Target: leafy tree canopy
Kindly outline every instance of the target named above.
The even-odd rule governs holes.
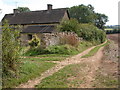
[[[95,24],[98,28],[103,29],[104,29],[104,26],[108,20],[108,16],[107,16],[104,14],[96,13],[97,19],[95,20]]]
[[[78,6],[74,6],[69,9],[70,17],[72,18],[76,18],[77,19],[79,23],[94,23],[94,21],[96,18],[96,14],[94,12],[94,7],[93,6],[89,4],[90,5],[86,6],[82,4]]]
[[[79,23],[91,23],[97,26],[98,28],[103,29],[104,29],[104,26],[108,20],[108,18],[105,14],[95,13],[94,8],[93,6],[89,4],[89,5],[86,6],[82,4],[81,5],[70,7],[72,8],[69,8],[70,17],[72,18],[76,18],[77,19]]]

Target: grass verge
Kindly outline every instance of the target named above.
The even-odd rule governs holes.
[[[80,77],[84,76],[84,74],[81,69],[87,65],[83,63],[81,64],[75,64],[69,65],[67,66],[55,73],[53,75],[46,78],[42,80],[42,82],[35,87],[40,88],[66,88],[73,87],[77,87],[82,83],[83,83],[85,82],[78,77]]]
[[[3,79],[3,88],[14,88],[14,87],[19,85],[19,84],[27,82],[29,80],[37,77],[40,76],[41,73],[54,66],[55,64],[56,63],[46,62],[38,61],[32,62],[34,61],[29,61],[25,60],[24,62],[22,59],[21,66],[19,72],[19,73],[18,77],[12,76],[14,77],[10,77],[4,76]]]
[[[36,57],[69,57],[70,55],[58,54],[44,54],[40,55],[36,55]]]
[[[36,48],[32,48],[28,50],[26,50],[28,51],[24,53],[23,56],[45,56],[45,58],[48,54],[49,57],[49,55],[58,56],[56,55],[60,56],[59,55],[63,56],[67,55],[65,56],[69,55],[69,56],[77,54],[94,45],[90,42],[86,41],[81,41],[79,45],[76,47],[70,46],[72,45],[66,45],[68,44],[64,45],[59,45],[47,47],[46,49]],[[46,53],[47,55],[45,55]]]
[[[99,46],[97,46],[91,50],[90,51],[89,53],[81,57],[82,58],[87,58],[94,55],[96,52],[97,54],[97,52],[100,48],[105,46],[109,44],[109,41],[106,42],[106,43]]]
[[[32,61],[30,60],[35,61],[61,61],[65,59],[67,57],[42,57],[44,58],[36,57],[29,58],[31,57],[27,58],[23,58],[22,60],[27,60]]]

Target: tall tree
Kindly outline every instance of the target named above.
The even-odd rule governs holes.
[[[89,4],[90,5],[86,6],[82,4],[78,6],[74,6],[69,9],[69,11],[71,18],[75,18],[79,21],[77,22],[84,23],[94,23],[96,18],[96,14],[94,12],[94,7],[93,6]]]
[[[104,26],[108,20],[108,18],[105,14],[95,13],[94,8],[91,4],[90,4],[86,6],[82,4],[78,6],[74,6],[69,9],[70,17],[72,18],[76,18],[77,19],[79,23],[91,23],[98,27],[100,29],[104,29]]]
[[[104,26],[108,20],[108,16],[107,16],[104,14],[96,13],[97,19],[96,17],[95,24],[99,29],[104,29]]]
[[[31,10],[27,7],[18,7],[17,9],[21,12],[29,12]]]

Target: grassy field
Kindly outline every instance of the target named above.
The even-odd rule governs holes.
[[[21,63],[19,70],[19,73],[17,77],[16,76],[10,77],[4,76],[3,79],[3,88],[12,88],[19,85],[19,84],[24,83],[31,79],[33,79],[39,76],[40,76],[40,74],[49,69],[55,65],[55,63],[49,62],[45,62],[48,61],[59,61],[64,60],[68,57],[70,57],[83,51],[92,46],[93,46],[93,44],[89,42],[85,41],[82,41],[76,49],[73,50],[76,50],[71,52],[74,53],[70,55],[66,54],[58,54],[60,53],[54,54],[44,54],[32,56],[28,56],[22,55],[20,59]],[[74,73],[76,72],[71,72],[71,70],[68,70],[68,73]],[[75,67],[75,65],[71,66],[67,66],[70,67]],[[72,81],[71,83],[73,83]],[[66,48],[65,49],[66,51]]]
[[[97,54],[97,52],[100,48],[105,46],[109,44],[109,42],[108,40],[105,44],[98,46],[97,46],[94,48],[87,54],[81,57],[83,58],[87,58],[94,55],[96,52]]]
[[[3,88],[11,88],[17,86],[22,83],[27,82],[29,80],[37,77],[40,76],[41,73],[54,66],[56,64],[54,63],[49,62],[37,61],[23,60],[21,60],[21,66],[19,72],[19,76],[15,78],[16,77],[12,77],[6,78],[4,75],[3,82],[4,80],[3,84]]]
[[[105,28],[105,30],[113,30],[113,28]]]
[[[42,82],[35,87],[38,88],[66,88],[73,87],[77,87],[82,83],[86,83],[84,81],[80,80],[79,76],[80,77],[83,77],[84,75],[84,74],[81,70],[81,68],[85,67],[87,65],[83,63],[81,64],[75,64],[69,65],[67,66],[55,73],[53,75],[46,78],[42,80]]]

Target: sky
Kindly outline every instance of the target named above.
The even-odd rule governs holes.
[[[13,13],[13,9],[17,8],[18,6],[21,7],[28,7],[31,11],[40,10],[46,10],[47,8],[47,4],[51,4],[53,5],[53,9],[59,8],[63,8],[75,6],[82,4],[86,5],[90,4],[95,8],[94,11],[98,13],[105,14],[107,16],[108,16],[109,21],[105,24],[108,25],[118,25],[118,3],[120,0],[0,0],[0,9],[2,9],[2,11],[0,13],[0,22],[1,20],[4,16],[6,14]]]

